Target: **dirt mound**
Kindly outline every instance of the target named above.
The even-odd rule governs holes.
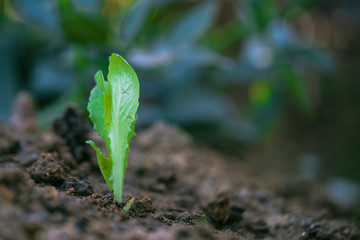
[[[137,135],[131,145],[128,170],[125,177],[124,202],[114,201],[96,165],[96,153],[81,140],[91,138],[98,142],[102,142],[81,120],[75,109],[65,110],[64,117],[55,121],[52,132],[43,132],[33,124],[32,114],[25,114],[15,117],[17,123],[11,125],[3,123],[0,126],[0,239],[120,239],[160,239],[347,239],[360,239],[359,227],[340,220],[328,219],[325,211],[306,213],[307,209],[300,206],[296,207],[260,187],[244,173],[240,163],[229,161],[216,152],[196,146],[188,136],[178,129],[161,122]],[[122,210],[127,200],[134,198],[134,202],[128,213]],[[24,128],[16,127],[25,122]]]

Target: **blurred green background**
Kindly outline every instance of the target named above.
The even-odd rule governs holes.
[[[38,121],[44,127],[48,127],[52,119],[59,116],[68,103],[76,104],[86,117],[86,105],[89,92],[94,84],[93,75],[99,69],[107,72],[108,57],[113,52],[119,53],[126,58],[138,74],[141,85],[141,103],[138,115],[137,129],[144,128],[159,120],[163,120],[181,127],[193,135],[198,141],[229,153],[242,155],[260,148],[275,148],[276,156],[282,156],[281,165],[300,165],[295,171],[301,179],[317,179],[327,182],[329,199],[335,193],[333,201],[347,208],[359,202],[360,167],[360,93],[360,60],[360,2],[356,0],[221,0],[137,0],[0,0],[0,68],[1,78],[0,99],[0,118],[8,119],[11,113],[11,105],[19,90],[26,90],[32,93],[38,106]],[[342,195],[351,195],[350,199],[335,198]],[[272,161],[268,159],[263,167],[272,166]],[[301,160],[291,160],[295,156]],[[290,171],[285,167],[284,174]]]

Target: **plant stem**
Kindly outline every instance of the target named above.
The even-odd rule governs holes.
[[[124,151],[122,151],[121,146],[125,146],[123,145],[125,144],[119,141],[124,141],[118,136],[111,136],[110,138],[114,140],[111,143],[112,154],[113,164],[113,172],[112,174],[113,178],[113,182],[114,200],[116,200],[120,202],[122,201],[122,197],[124,178],[124,171],[123,167],[124,163],[123,164],[124,158]],[[115,118],[114,121],[114,131],[112,131],[111,135],[114,134],[118,134],[119,130],[118,121],[117,122]]]

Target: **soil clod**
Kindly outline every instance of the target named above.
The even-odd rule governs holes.
[[[76,177],[70,177],[68,178],[67,178],[63,184],[62,183],[61,189],[65,191],[68,191],[68,194],[79,196],[88,196],[93,194],[94,192],[91,185],[84,179]]]
[[[73,156],[78,162],[82,162],[87,160],[90,158],[90,154],[88,151],[88,146],[85,142],[88,138],[89,129],[88,125],[85,125],[82,120],[80,115],[76,109],[76,108],[70,106],[66,108],[62,117],[53,121],[52,126],[53,131],[59,136],[65,140],[70,149]]]
[[[62,184],[68,175],[68,173],[61,162],[58,154],[56,152],[52,153],[41,153],[38,159],[31,167],[29,171],[31,176],[34,180],[37,183],[52,184],[50,185],[58,186]]]

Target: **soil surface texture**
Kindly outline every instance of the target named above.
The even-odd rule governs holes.
[[[241,162],[229,159],[214,151],[198,146],[183,131],[164,123],[159,123],[148,129],[138,133],[132,142],[128,168],[125,179],[123,202],[113,201],[112,196],[98,168],[95,152],[84,140],[91,139],[104,149],[102,141],[81,118],[74,107],[67,108],[61,118],[54,120],[51,131],[44,131],[35,125],[35,111],[28,96],[23,94],[16,101],[11,123],[0,123],[0,239],[9,240],[40,239],[62,240],[81,239],[174,239],[250,239],[317,239],[326,240],[349,239],[353,240],[360,239],[359,227],[344,220],[330,218],[326,210],[320,209],[316,211],[308,209],[303,205],[297,205],[264,188],[247,174]],[[135,198],[128,213],[122,210],[128,200]]]

